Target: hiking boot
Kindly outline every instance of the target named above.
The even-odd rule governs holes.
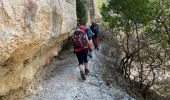
[[[80,71],[81,76],[82,80],[86,80],[85,73],[82,71]]]
[[[85,74],[88,75],[89,71],[90,73],[89,69],[85,69]]]
[[[92,55],[89,55],[90,58],[92,58]]]
[[[99,47],[97,45],[96,50],[99,50]]]
[[[95,47],[94,50],[95,48],[98,52],[99,48],[100,47]]]

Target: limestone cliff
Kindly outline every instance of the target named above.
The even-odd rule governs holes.
[[[91,20],[93,20],[95,17],[95,9],[96,11],[95,6],[95,1],[93,0],[81,0],[84,2],[86,11],[86,17],[88,22],[86,23],[89,24],[90,24]]]
[[[8,95],[21,88],[29,84],[33,80],[35,75],[40,68],[49,62],[50,58],[58,54],[61,48],[63,40],[67,39],[71,34],[73,30],[76,26],[76,0],[0,0],[0,97]]]
[[[105,0],[81,0],[84,2],[86,11],[86,17],[88,22],[86,23],[89,24],[92,22],[90,21],[95,19],[97,21],[98,19],[99,21],[101,17],[100,12],[100,10],[102,5]]]
[[[104,4],[102,3],[106,3],[107,0],[89,0],[91,1],[86,0],[84,1],[88,2],[86,1],[90,2],[88,4],[88,9],[87,7],[88,13],[87,13],[89,17],[89,19],[94,19],[99,22],[101,22],[101,19],[102,17],[100,13],[102,5]]]

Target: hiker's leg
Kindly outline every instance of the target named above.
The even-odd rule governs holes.
[[[83,59],[83,51],[79,51],[81,52],[76,53],[79,63],[80,74],[82,79],[85,80],[86,80],[85,73],[84,69],[85,71],[84,66],[83,62],[84,64]]]
[[[76,53],[77,58],[79,63],[79,67],[80,71],[84,71],[84,66],[83,57],[83,53],[82,52],[84,51],[80,51]]]
[[[87,53],[88,55],[88,49],[84,49],[84,59],[85,71],[86,76],[89,72],[88,65]]]
[[[93,46],[92,40],[93,39],[89,40],[89,50],[88,55],[91,59],[92,57],[92,46],[93,48],[92,44]]]
[[[92,57],[92,49],[89,49],[88,55],[91,59]]]
[[[87,68],[87,67],[88,63],[87,65],[88,61],[87,57],[88,55],[88,47],[87,49],[83,49],[83,61],[86,68]]]
[[[80,71],[84,71],[85,68],[83,64],[79,65],[79,67]]]
[[[89,49],[92,50],[93,46],[93,41],[91,40],[93,39],[89,40]]]
[[[96,39],[96,48],[99,49],[99,36],[97,36]]]
[[[97,49],[97,36],[95,36],[94,39],[94,48]]]
[[[85,67],[85,69],[88,69],[88,63],[84,63]]]
[[[92,39],[93,46],[95,46],[95,34],[94,36],[93,34]]]
[[[90,72],[88,67],[88,63],[84,63],[85,67],[85,73],[86,75]]]

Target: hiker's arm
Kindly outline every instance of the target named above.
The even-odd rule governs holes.
[[[85,35],[86,37],[86,39],[88,43],[88,46],[90,44],[90,40],[89,42],[88,37],[89,36]]]

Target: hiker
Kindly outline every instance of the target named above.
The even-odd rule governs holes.
[[[93,38],[94,48],[98,50],[99,50],[99,28],[97,24],[94,20],[92,20],[92,24],[91,24],[90,28],[94,34]]]
[[[86,35],[88,36],[89,44],[89,50],[88,55],[91,59],[92,57],[92,48],[93,44],[92,43],[92,39],[93,35],[94,35],[89,26],[87,26],[85,30]]]
[[[77,57],[79,64],[80,74],[82,79],[85,80],[86,80],[86,78],[85,74],[87,75],[89,73],[88,64],[87,53],[88,55],[88,47],[89,43],[88,38],[85,32],[84,33],[85,28],[86,27],[82,25],[74,32],[73,41],[74,51]]]

